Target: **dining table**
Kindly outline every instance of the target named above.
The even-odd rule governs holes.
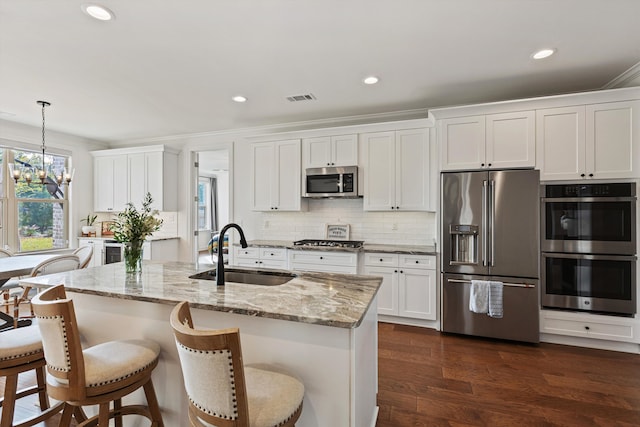
[[[59,254],[29,254],[25,255],[19,255],[8,257],[4,257],[0,258],[0,291],[5,290],[1,287],[12,278],[31,274],[32,270],[42,262],[58,255]],[[14,326],[14,317],[0,310],[0,331]],[[31,323],[29,321],[24,323],[24,325]]]

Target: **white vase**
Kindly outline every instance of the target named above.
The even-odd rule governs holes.
[[[81,228],[82,232],[84,235],[88,235],[96,232],[96,230],[95,226],[82,226]]]

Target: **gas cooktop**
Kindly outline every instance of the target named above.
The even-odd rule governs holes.
[[[364,241],[357,241],[335,240],[327,240],[306,239],[293,242],[295,246],[323,247],[349,248],[355,248],[355,249],[363,247]]]

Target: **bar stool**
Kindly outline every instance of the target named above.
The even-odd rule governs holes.
[[[59,402],[51,408],[46,391],[45,374],[45,361],[40,333],[37,326],[32,326],[2,332],[0,339],[0,376],[5,377],[4,397],[0,401],[2,412],[0,420],[0,427],[28,427],[39,423],[62,410],[63,402]],[[13,420],[16,400],[37,393],[39,397],[39,404],[42,412],[28,419],[22,420],[14,424]],[[35,370],[37,385],[18,391],[18,374]]]
[[[80,427],[97,425],[103,427],[108,426],[109,419],[114,418],[117,426],[122,426],[122,416],[134,414],[143,416],[150,420],[153,427],[160,427],[164,426],[151,378],[152,371],[157,366],[160,349],[157,343],[145,340],[124,340],[104,343],[82,350],[73,301],[67,298],[63,285],[58,285],[47,289],[34,297],[32,303],[41,333],[47,369],[47,391],[52,398],[65,402],[60,425],[69,427],[75,408],[87,405],[99,405],[99,413],[77,425]],[[141,388],[144,390],[148,406],[140,405],[132,405],[122,406],[122,398]],[[112,401],[114,409],[109,409]]]
[[[301,414],[304,394],[304,386],[299,380],[288,374],[269,369],[264,366],[256,367],[244,366],[241,352],[239,329],[208,330],[194,329],[188,302],[181,302],[172,311],[170,320],[174,333],[189,402],[189,420],[192,427],[209,427],[213,425],[223,427],[257,427],[294,426]]]

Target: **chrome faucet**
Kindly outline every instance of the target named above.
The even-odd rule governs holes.
[[[242,228],[238,225],[234,223],[229,223],[223,227],[218,236],[218,255],[216,271],[216,286],[224,286],[224,261],[223,257],[224,237],[227,230],[231,228],[235,228],[239,232],[240,236],[240,243],[243,249],[248,246]]]

